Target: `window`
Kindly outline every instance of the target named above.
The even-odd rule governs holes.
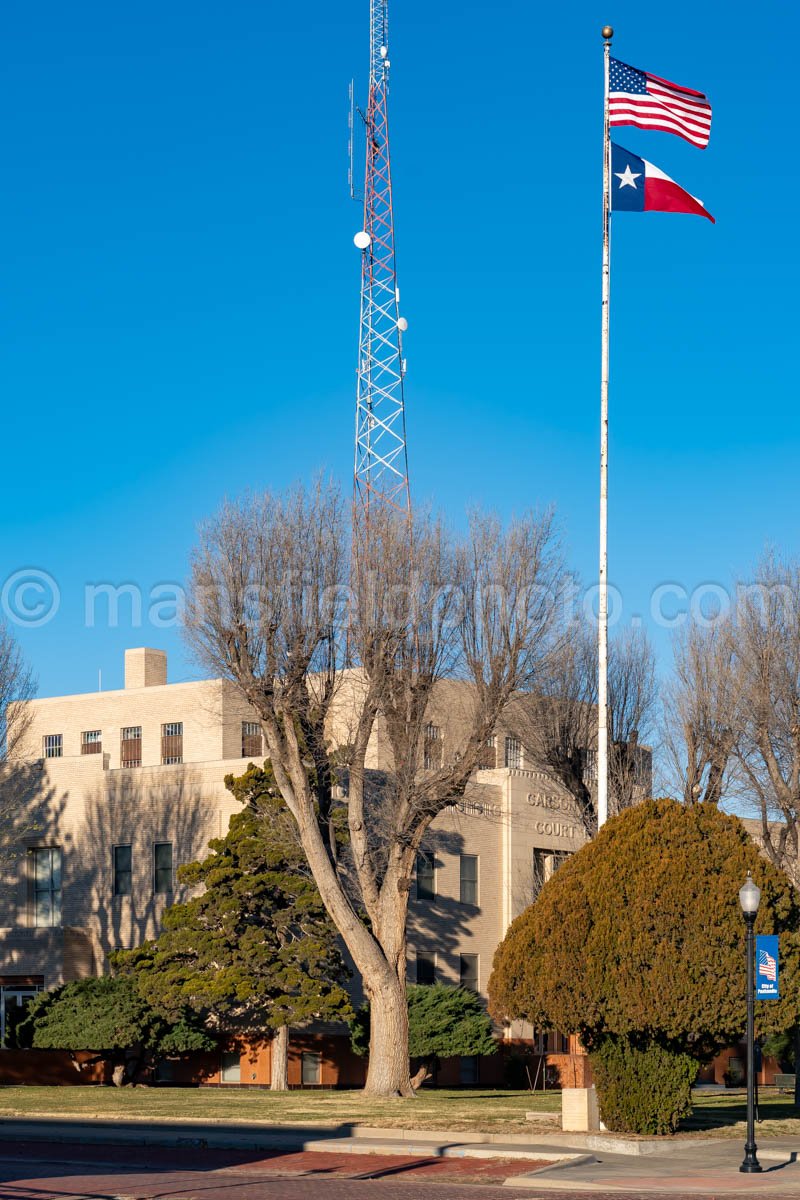
[[[173,722],[163,724],[161,728],[161,760],[163,765],[171,765],[183,763],[183,722]]]
[[[4,976],[0,985],[0,1046],[5,1047],[9,1037],[24,1016],[27,1003],[43,990],[43,976],[24,977]]]
[[[63,734],[50,734],[43,737],[43,754],[45,758],[58,758],[63,756]]]
[[[532,898],[536,900],[545,882],[550,879],[555,872],[570,855],[565,851],[555,851],[539,848],[533,848],[532,875]]]
[[[417,900],[429,901],[434,900],[436,895],[435,886],[435,868],[433,856],[429,853],[421,852],[417,855],[416,866],[416,894]]]
[[[262,733],[259,722],[243,721],[242,724],[242,758],[257,758],[262,756],[263,752]]]
[[[239,1050],[233,1050],[231,1051],[222,1051],[221,1058],[220,1079],[222,1083],[241,1083],[241,1062]]]
[[[463,1085],[476,1085],[479,1081],[479,1061],[478,1056],[473,1055],[460,1057],[460,1083]]]
[[[319,1085],[321,1081],[321,1054],[314,1052],[303,1052],[301,1059],[301,1081],[303,1086],[312,1086]]]
[[[97,730],[85,731],[81,733],[81,755],[94,754],[99,754],[102,750],[102,731]]]
[[[62,881],[61,876],[61,849],[56,847],[37,848],[32,851],[33,903],[34,925],[38,927],[50,927],[61,926]]]
[[[479,959],[477,954],[460,954],[460,983],[462,987],[475,992],[479,991]]]
[[[421,953],[417,953],[416,960],[416,981],[418,984],[431,985],[435,983],[436,970],[435,955]]]
[[[522,766],[522,753],[521,744],[518,738],[513,736],[507,736],[505,739],[505,768],[520,769]]]
[[[121,734],[120,761],[123,768],[141,767],[142,763],[142,727],[122,727]]]
[[[127,844],[113,846],[113,895],[118,896],[130,896],[132,892],[132,846]]]
[[[491,736],[486,739],[478,769],[496,769],[497,763],[496,736]]]
[[[173,850],[172,843],[154,843],[154,890],[156,894],[167,894],[173,891]]]
[[[478,905],[478,857],[474,855],[460,855],[460,899],[462,903]]]
[[[439,726],[430,723],[426,725],[424,733],[423,766],[425,770],[437,769],[442,766],[442,751],[441,730]]]

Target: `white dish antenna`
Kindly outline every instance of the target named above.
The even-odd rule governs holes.
[[[361,250],[366,250],[371,244],[371,236],[365,231],[359,231],[354,237],[353,241],[356,247]]]
[[[406,318],[400,317],[397,322],[397,328],[402,332],[406,332],[408,328],[408,322]]]

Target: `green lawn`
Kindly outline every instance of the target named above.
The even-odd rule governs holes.
[[[149,1088],[121,1089],[94,1086],[28,1087],[0,1086],[0,1116],[53,1116],[126,1119],[181,1119],[203,1121],[253,1121],[268,1124],[334,1125],[347,1124],[381,1127],[535,1134],[536,1126],[526,1120],[526,1112],[559,1113],[560,1092],[535,1093],[499,1090],[423,1090],[413,1101],[368,1101],[357,1091],[295,1091],[274,1095],[269,1092],[243,1089]],[[686,1135],[744,1138],[745,1098],[743,1092],[696,1092],[694,1112],[684,1127]],[[800,1137],[800,1113],[793,1108],[791,1096],[763,1092],[760,1107],[761,1122],[757,1127],[757,1141],[779,1135]],[[553,1131],[558,1127],[545,1116],[537,1131]]]
[[[704,1090],[694,1094],[694,1112],[685,1124],[686,1132],[745,1139],[746,1096],[743,1091],[728,1091],[713,1092]],[[772,1090],[762,1090],[759,1100],[759,1115],[761,1119],[756,1128],[756,1142],[771,1136],[789,1136],[800,1137],[800,1110],[794,1107],[792,1094],[779,1094]]]
[[[278,1094],[244,1089],[148,1088],[120,1089],[92,1086],[36,1087],[0,1086],[0,1116],[56,1115],[78,1117],[112,1117],[116,1119],[172,1119],[254,1121],[284,1124],[355,1124],[400,1128],[474,1130],[523,1133],[533,1128],[524,1116],[526,1112],[560,1113],[560,1092],[538,1093],[534,1096],[521,1091],[423,1089],[415,1099],[387,1101],[366,1100],[359,1091],[293,1091]]]

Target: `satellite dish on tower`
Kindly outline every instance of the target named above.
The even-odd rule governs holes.
[[[400,317],[397,322],[398,329],[402,332],[406,332],[408,328],[408,322],[406,318]]]
[[[357,248],[361,250],[367,249],[371,244],[371,236],[365,231],[359,231],[354,237],[354,243]]]

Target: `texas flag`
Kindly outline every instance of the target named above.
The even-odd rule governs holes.
[[[612,143],[611,196],[611,207],[613,211],[659,211],[694,214],[702,216],[715,223],[715,219],[698,200],[682,188],[656,166]]]

